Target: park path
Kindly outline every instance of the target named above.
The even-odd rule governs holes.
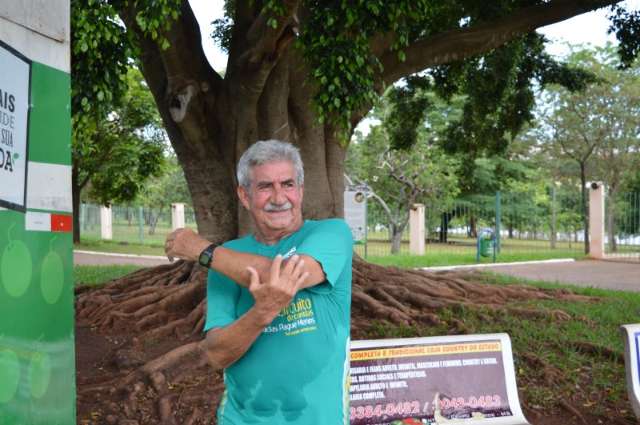
[[[506,275],[533,280],[540,280],[555,283],[564,283],[584,287],[596,287],[606,289],[633,291],[640,291],[640,262],[605,261],[595,260],[580,260],[582,261],[550,263],[542,262],[538,264],[504,265],[489,266],[483,269]]]
[[[571,284],[583,287],[597,287],[607,289],[634,291],[640,292],[640,262],[624,262],[585,260],[580,261],[544,262],[532,262],[528,264],[504,264],[488,265],[480,270],[488,270],[497,273],[532,280],[540,280],[555,283],[562,283]],[[85,251],[74,251],[74,265],[116,265],[129,264],[149,267],[168,263],[168,259],[164,257],[91,252]],[[473,266],[465,266],[465,268],[473,268]]]
[[[114,253],[109,253],[86,251],[74,250],[74,265],[136,265],[144,267],[150,267],[170,263],[166,257],[145,255],[118,254]]]

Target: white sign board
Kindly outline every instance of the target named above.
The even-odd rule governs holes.
[[[20,54],[4,44],[0,43],[0,103],[0,206],[2,206],[20,211],[25,211],[27,160],[27,138],[29,103],[30,62]]]
[[[517,389],[510,339],[506,333],[394,339],[352,341],[350,353],[350,425],[391,425],[399,422],[412,424],[529,425],[521,409]]]
[[[362,242],[366,241],[366,225],[367,221],[366,212],[366,196],[364,192],[360,191],[344,191],[344,218],[351,230],[353,238],[355,242]]]

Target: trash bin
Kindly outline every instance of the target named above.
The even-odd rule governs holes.
[[[480,255],[484,257],[488,257],[492,254],[490,252],[492,240],[489,235],[489,238],[485,237],[481,238],[480,241]]]
[[[493,256],[494,242],[494,233],[492,229],[484,229],[479,232],[478,237],[478,243],[477,247],[478,253],[478,260],[480,256],[485,257],[489,257]]]

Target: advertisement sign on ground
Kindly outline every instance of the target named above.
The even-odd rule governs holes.
[[[466,420],[478,420],[494,418],[512,418],[521,414],[515,387],[515,378],[512,383],[507,377],[508,368],[512,367],[509,342],[497,334],[488,339],[471,339],[444,337],[408,339],[391,341],[354,341],[351,348],[350,387],[350,412],[352,425],[437,424],[462,423]]]

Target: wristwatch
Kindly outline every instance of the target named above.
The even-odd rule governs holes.
[[[215,244],[211,244],[201,252],[198,259],[198,263],[204,267],[209,269],[213,258],[213,252],[217,245]]]

